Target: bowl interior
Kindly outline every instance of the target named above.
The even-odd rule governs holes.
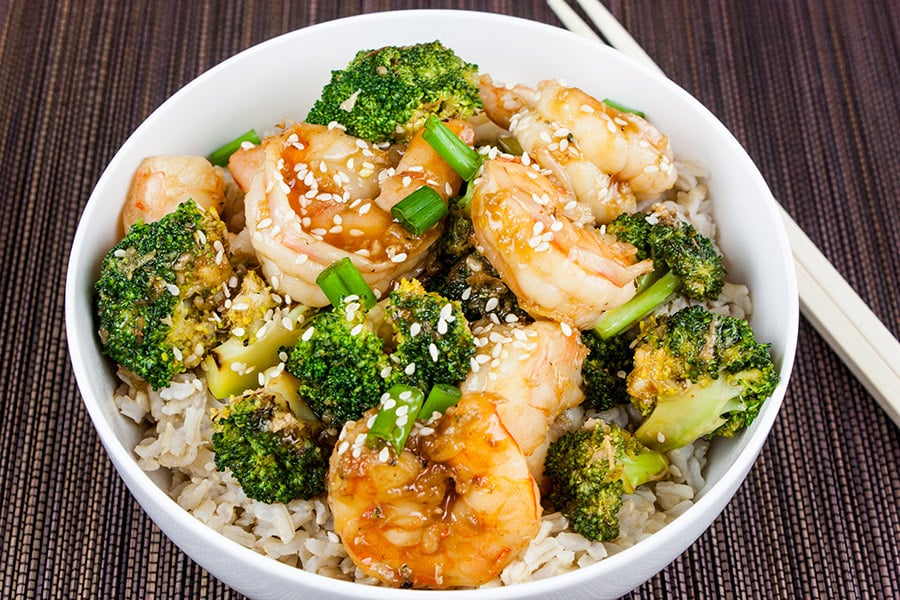
[[[263,558],[219,536],[182,511],[160,489],[165,476],[150,477],[139,469],[131,451],[139,440],[139,428],[118,413],[111,400],[116,383],[111,365],[100,355],[92,312],[92,286],[103,256],[120,237],[119,212],[133,172],[142,158],[156,154],[205,154],[252,126],[264,133],[286,119],[301,121],[335,68],[342,67],[362,48],[440,40],[499,81],[532,84],[547,78],[562,79],[600,98],[608,97],[642,110],[671,140],[677,157],[698,160],[708,169],[720,244],[727,259],[731,279],[749,284],[755,307],[751,323],[759,338],[770,341],[784,380],[753,426],[741,436],[714,445],[707,471],[707,483],[697,504],[668,527],[634,547],[596,565],[553,579],[553,585],[537,582],[504,589],[450,593],[475,597],[519,597],[578,589],[588,581],[604,595],[618,595],[633,588],[660,570],[706,529],[740,484],[758,453],[778,411],[793,361],[798,315],[795,283],[789,248],[773,200],[765,182],[740,145],[713,115],[674,83],[658,77],[617,53],[560,29],[528,21],[484,13],[456,11],[396,11],[334,21],[287,34],[243,52],[200,76],[163,104],[127,140],[99,180],[86,207],[76,235],[69,264],[66,297],[68,339],[73,366],[84,401],[104,445],[132,492],[163,530],[202,565],[234,587],[253,596],[265,597],[289,590],[314,589],[341,597],[390,597],[385,592],[314,576]],[[758,243],[758,231],[770,232],[766,245]],[[619,581],[609,582],[611,573],[623,573]]]

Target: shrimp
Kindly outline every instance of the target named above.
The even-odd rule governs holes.
[[[537,171],[518,162],[496,159],[486,161],[480,178],[476,181],[471,206],[471,212],[476,248],[489,261],[516,296],[521,307],[533,316],[564,322],[579,329],[587,329],[594,326],[603,312],[627,301],[635,294],[634,278],[653,269],[652,260],[635,262],[635,248],[591,227],[580,227],[560,213],[556,191],[551,182]]]
[[[539,488],[529,473],[524,456],[499,417],[496,405],[502,399],[490,393],[467,393],[440,418],[414,430],[401,454],[394,454],[386,447],[378,451],[366,446],[365,439],[374,410],[358,421],[346,423],[332,456],[327,477],[328,499],[334,518],[334,526],[354,563],[364,572],[391,586],[442,588],[480,585],[494,578],[539,532],[541,510]]]
[[[489,324],[475,333],[482,343],[474,359],[472,371],[461,386],[463,393],[479,391],[497,393],[507,401],[498,404],[498,415],[524,453],[532,476],[540,482],[542,476],[544,461],[551,438],[547,435],[553,423],[561,413],[580,404],[583,400],[581,366],[588,353],[586,346],[580,340],[580,332],[553,322],[541,320],[525,326],[514,324]]]
[[[412,235],[391,217],[389,210],[392,205],[422,185],[429,185],[445,200],[459,191],[461,180],[419,136],[413,139],[406,154],[394,170],[390,154],[336,128],[301,123],[265,140],[261,147],[238,152],[229,164],[236,181],[245,187],[245,214],[250,237],[265,276],[274,289],[310,306],[325,306],[328,300],[314,281],[321,271],[340,258],[349,256],[376,294],[386,291],[392,281],[415,273],[427,256],[427,250],[439,237],[441,227],[433,227],[419,236]],[[463,132],[466,125],[454,124],[458,131]]]
[[[507,129],[516,137],[526,156],[532,157],[542,167],[548,170],[552,180],[576,198],[578,202],[589,209],[590,218],[583,222],[609,223],[621,212],[635,212],[636,201],[627,183],[616,181],[593,162],[587,158],[567,129],[549,120],[534,109],[536,93],[522,85],[511,88],[496,86],[488,75],[481,75],[480,90],[485,111],[492,120]]]
[[[586,156],[605,172],[622,181],[627,182],[638,199],[652,198],[669,189],[674,185],[677,175],[668,138],[644,118],[634,113],[620,111],[593,97],[576,87],[566,87],[554,80],[538,82],[534,108],[537,112],[568,130]]]
[[[215,208],[220,215],[225,205],[225,182],[222,172],[201,156],[177,155],[175,156],[157,156],[145,158],[136,171],[127,195],[122,214],[122,222],[126,232],[137,221],[148,222],[156,221],[177,208],[179,204],[190,199],[205,209]]]
[[[495,85],[490,76],[482,75],[480,82],[480,93],[485,110],[490,118],[513,133],[527,152],[534,155],[536,160],[573,188],[580,201],[588,203],[601,223],[612,219],[616,210],[634,212],[635,201],[654,197],[673,186],[677,175],[668,138],[645,119],[633,113],[622,112],[594,98],[578,88],[565,86],[554,80],[540,81],[535,90],[520,84],[510,87]],[[585,162],[593,164],[603,176],[592,170]],[[605,181],[603,175],[612,180]]]

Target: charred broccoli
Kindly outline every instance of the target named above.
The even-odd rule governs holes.
[[[326,125],[334,121],[344,126],[349,134],[375,143],[390,142],[407,142],[423,125],[428,115],[434,114],[442,120],[469,117],[481,108],[478,84],[477,66],[464,61],[438,41],[408,46],[389,46],[378,49],[360,51],[344,69],[335,71],[307,116],[307,122]]]
[[[286,369],[300,381],[299,394],[326,424],[339,428],[344,422],[358,418],[367,410],[377,405],[382,394],[395,384],[416,386],[426,394],[436,383],[458,384],[468,373],[470,359],[475,353],[474,339],[464,316],[456,304],[435,293],[426,291],[417,280],[403,280],[387,298],[369,310],[352,295],[336,307],[317,313],[289,352]]]
[[[314,441],[315,431],[306,421],[297,418],[291,411],[286,400],[277,393],[263,389],[249,391],[233,398],[222,408],[214,411],[212,440],[216,467],[221,471],[230,470],[248,497],[265,503],[288,502],[298,498],[309,499],[325,491],[324,481],[328,458],[326,452]]]
[[[634,405],[646,418],[635,433],[639,440],[650,447],[663,451],[686,445],[703,436],[730,436],[752,423],[765,399],[772,394],[778,383],[779,377],[769,351],[769,345],[757,342],[748,323],[744,320],[715,314],[700,306],[692,306],[670,316],[652,317],[643,322],[634,355],[634,367],[627,379],[628,392]]]
[[[216,311],[224,299],[223,287],[231,278],[233,271],[226,252],[224,225],[215,212],[205,210],[189,200],[158,221],[133,225],[122,240],[104,257],[95,287],[100,340],[103,352],[117,363],[145,380],[157,389],[167,386],[174,375],[197,365],[207,350],[217,342],[220,332]]]
[[[470,240],[473,230],[471,220],[459,202],[453,202],[451,206],[445,230],[437,245],[436,260],[434,264],[434,272],[427,286],[447,298],[458,302],[469,323],[493,316],[500,322],[518,321],[530,323],[531,317],[519,305],[516,296],[502,280],[489,262],[476,251]]]
[[[626,385],[626,376],[633,368],[633,353],[628,339],[622,336],[616,336],[605,341],[594,335],[583,335],[581,339],[590,351],[582,366],[583,386],[585,397],[583,406],[600,411],[607,410],[619,404],[627,404],[629,400]]]
[[[632,244],[637,248],[637,260],[652,258],[655,269],[650,276],[650,282],[641,286],[636,295],[628,302],[605,313],[593,330],[603,339],[608,339],[629,328],[668,300],[675,294],[681,294],[695,300],[715,299],[720,293],[725,283],[725,271],[721,257],[710,239],[697,232],[691,224],[681,221],[673,214],[622,213],[614,221],[607,225],[607,232],[614,234],[618,240]]]
[[[623,428],[596,419],[579,430],[565,434],[550,444],[545,461],[545,474],[549,483],[548,499],[556,509],[561,511],[574,531],[591,540],[610,541],[619,536],[618,513],[623,503],[623,495],[632,493],[640,485],[664,478],[668,472],[668,463],[665,456],[644,446]]]

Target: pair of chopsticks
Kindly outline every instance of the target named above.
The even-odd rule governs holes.
[[[785,210],[779,205],[785,228],[792,250],[796,270],[801,312],[822,336],[894,422],[900,427],[900,344]],[[580,35],[606,43],[664,76],[662,71],[607,9],[597,0],[575,0],[601,33],[603,38],[597,35],[564,0],[548,0],[548,4],[566,28]]]

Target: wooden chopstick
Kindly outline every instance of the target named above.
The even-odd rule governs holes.
[[[784,209],[778,205],[793,254],[797,279],[801,312],[838,355],[892,420],[900,427],[900,343],[877,317]],[[664,76],[662,71],[611,13],[597,0],[576,0],[601,33],[608,44]],[[602,43],[603,39],[592,30],[564,0],[546,0],[549,6],[567,29]]]

